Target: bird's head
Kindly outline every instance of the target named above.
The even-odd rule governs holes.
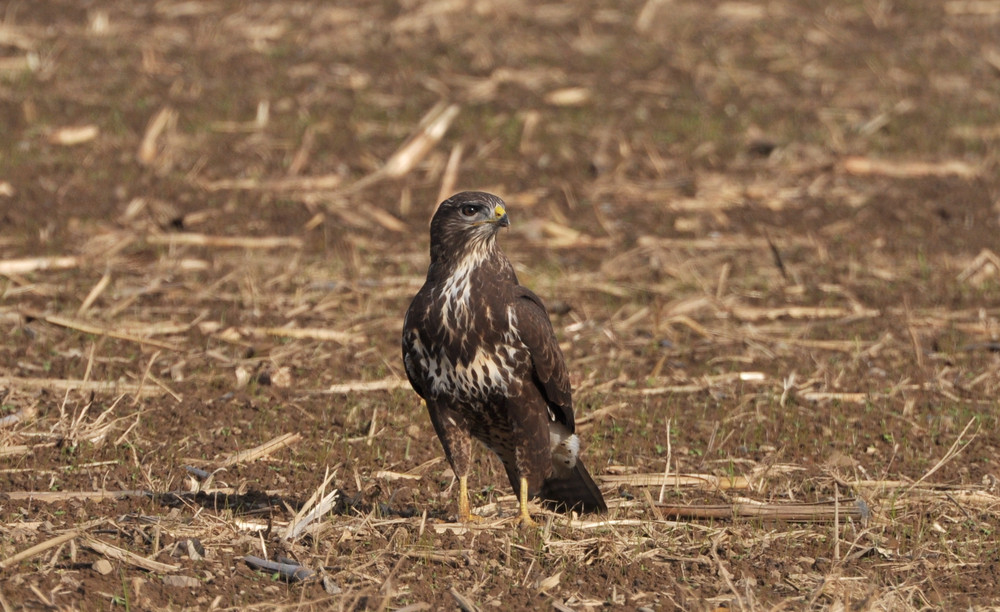
[[[500,228],[509,226],[509,220],[503,201],[497,196],[482,192],[461,192],[442,202],[433,216],[430,229],[432,261],[451,255],[462,256],[491,249],[495,243],[495,237]]]

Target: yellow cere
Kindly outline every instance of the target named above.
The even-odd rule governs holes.
[[[494,211],[496,219],[501,217],[505,214],[505,210],[503,206],[501,205],[497,205]]]

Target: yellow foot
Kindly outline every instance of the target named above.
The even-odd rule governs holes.
[[[469,503],[468,494],[467,476],[460,476],[460,489],[458,503],[458,522],[463,523],[480,523],[484,521],[484,517],[472,514]]]
[[[528,514],[522,514],[518,516],[517,521],[518,526],[524,528],[537,527],[540,525]]]
[[[519,509],[518,524],[522,527],[537,527],[539,524],[532,519],[528,511],[528,480],[522,476],[520,480],[519,503]]]
[[[487,518],[477,515],[473,514],[470,512],[464,516],[460,513],[458,517],[458,522],[462,523],[473,524],[479,524],[485,522]]]

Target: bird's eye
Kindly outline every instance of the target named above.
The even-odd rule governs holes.
[[[469,204],[470,205],[464,205],[461,209],[461,214],[466,217],[471,217],[477,214],[478,210],[477,206]]]

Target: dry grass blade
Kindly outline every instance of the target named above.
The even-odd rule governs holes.
[[[0,261],[0,275],[16,275],[23,274],[40,270],[55,270],[76,268],[80,266],[80,258],[73,256],[55,256],[53,257],[36,257],[4,260]]]
[[[960,160],[952,160],[941,162],[900,161],[890,160],[884,160],[861,157],[850,157],[842,161],[841,168],[851,174],[863,175],[874,174],[882,175],[894,178],[916,178],[930,176],[957,176],[963,178],[974,178],[980,174],[980,169]]]
[[[390,213],[377,207],[372,207],[365,211],[369,217],[384,228],[390,231],[401,233],[408,231],[408,226]]]
[[[753,340],[761,342],[786,344],[790,346],[815,349],[850,353],[862,351],[874,346],[875,342],[865,341],[843,340],[814,340],[786,337],[782,338],[776,337],[769,337],[755,334],[751,336]]]
[[[1000,49],[993,47],[987,47],[982,50],[983,59],[996,71],[1000,73]]]
[[[106,557],[120,561],[153,572],[169,573],[180,569],[179,566],[164,563],[149,559],[113,545],[109,544],[91,536],[86,536],[82,539],[81,544]]]
[[[454,587],[449,587],[449,593],[455,601],[458,608],[464,612],[479,612],[479,608],[474,603],[461,593]]]
[[[993,0],[949,0],[944,3],[945,12],[952,15],[994,16],[1000,13],[1000,2]]]
[[[762,372],[747,371],[749,372],[737,372],[719,375],[702,377],[695,383],[679,385],[670,385],[646,388],[632,389],[621,389],[623,393],[643,395],[647,396],[677,393],[695,393],[708,390],[718,385],[740,382],[748,383],[753,382],[765,382],[768,376]]]
[[[27,559],[29,559],[50,549],[60,545],[81,535],[86,531],[107,522],[107,518],[102,518],[90,521],[84,524],[71,529],[60,535],[15,554],[0,562],[0,569],[5,569]]]
[[[506,519],[494,520],[490,519],[485,521],[465,524],[457,523],[434,523],[428,526],[432,530],[438,534],[447,534],[460,535],[485,531],[489,531],[501,533],[510,529],[510,519]],[[483,517],[483,512],[482,508],[473,509],[473,514]]]
[[[297,237],[279,236],[216,236],[193,233],[172,233],[161,235],[151,235],[146,237],[146,242],[155,245],[168,245],[173,246],[180,245],[225,248],[270,249],[290,248],[297,249],[303,246],[303,240]]]
[[[386,470],[379,470],[372,475],[376,478],[390,481],[405,480],[417,481],[422,479],[421,475],[397,472]]]
[[[805,392],[798,395],[803,399],[812,402],[830,401],[836,401],[848,403],[857,403],[862,404],[877,396],[870,393],[852,392]]]
[[[59,128],[50,133],[48,138],[50,143],[62,146],[74,146],[88,142],[97,138],[100,132],[98,126],[91,124],[80,126],[68,126]]]
[[[593,410],[577,418],[575,422],[578,429],[586,429],[595,423],[599,422],[608,417],[614,414],[622,412],[628,409],[629,405],[625,402],[620,402],[614,405],[606,406]]]
[[[660,487],[658,498],[658,503],[663,503],[665,497],[668,479],[670,472],[672,453],[671,428],[671,423],[672,419],[668,418],[665,425],[666,439],[666,454],[664,464],[663,478]],[[643,492],[647,499],[651,501],[651,496],[645,488]],[[657,512],[657,518],[660,518],[661,515]]]
[[[413,476],[422,477],[428,469],[444,461],[444,456],[436,456],[411,469],[406,472],[406,475]]]
[[[649,474],[601,475],[594,477],[603,484],[654,487],[678,487],[713,490],[742,490],[750,488],[749,481],[744,477],[740,476],[722,477],[704,474],[674,474],[653,473]]]
[[[86,312],[109,285],[111,280],[111,273],[106,271],[98,282],[91,290],[82,302],[77,311],[77,316],[83,316]]]
[[[959,484],[921,483],[915,486],[912,482],[893,480],[870,480],[842,481],[838,480],[839,484],[849,487],[869,491],[869,495],[878,495],[890,490],[904,490],[907,497],[914,498],[937,499],[952,499],[978,507],[989,508],[995,508],[1000,507],[1000,496],[988,489],[992,485],[972,486]]]
[[[458,116],[460,109],[459,105],[441,103],[433,108],[422,118],[418,131],[388,159],[381,171],[386,176],[390,178],[399,178],[409,173],[444,136],[454,119]]]
[[[429,603],[423,602],[417,602],[396,609],[395,612],[421,612],[432,609],[432,607]]]
[[[116,491],[16,491],[0,494],[0,496],[13,500],[22,500],[41,503],[53,503],[71,500],[92,501],[99,501],[119,499],[124,497],[143,496],[153,496],[152,491],[142,490],[118,490]]]
[[[986,491],[970,490],[949,491],[945,490],[927,490],[922,488],[908,490],[907,497],[911,498],[945,500],[959,504],[994,511],[1000,508],[1000,496]]]
[[[612,527],[619,528],[642,528],[650,525],[649,517],[640,519],[631,518],[625,519],[618,519],[566,520],[565,525],[570,528],[581,530],[595,530]],[[668,525],[681,525],[682,523],[675,521],[669,521],[663,520],[662,523]],[[687,525],[697,525],[692,522]]]
[[[541,593],[546,593],[558,586],[561,581],[562,572],[556,572],[555,574],[539,580],[535,585],[536,590]]]
[[[237,464],[251,461],[265,457],[285,447],[299,442],[302,438],[301,434],[297,433],[286,433],[254,448],[243,451],[237,452],[221,463],[221,467],[229,467]]]
[[[718,550],[720,542],[727,538],[724,532],[712,539],[710,551],[711,557],[715,561],[719,574],[723,579],[733,594],[740,610],[746,611],[746,607],[739,592],[732,581],[733,574],[728,569],[723,562],[719,554]]]
[[[838,481],[841,485],[854,488],[871,489],[900,489],[909,487],[913,484],[911,481],[895,480],[889,480],[860,480]],[[930,491],[956,491],[960,490],[961,485],[951,485],[939,483],[927,483],[920,486],[921,490]]]
[[[158,492],[144,489],[105,491],[19,491],[0,493],[0,499],[21,500],[39,503],[58,503],[72,500],[97,502],[115,500],[130,497],[157,498],[180,500],[191,498],[198,494],[209,496],[234,496],[239,494],[239,489],[231,487],[219,487],[217,488],[203,488],[197,492],[178,490],[163,492]],[[264,495],[273,496],[287,495],[287,491],[276,489],[269,489],[262,492]]]
[[[32,311],[24,311],[25,315],[44,321],[50,324],[90,334],[109,337],[177,352],[181,351],[182,347],[172,343],[140,337],[93,324],[57,315],[46,315]]]
[[[400,178],[410,173],[444,136],[450,126],[461,110],[458,105],[441,102],[432,108],[421,120],[416,131],[385,163],[382,167],[345,188],[344,192],[353,192],[367,187],[387,178]]]
[[[392,390],[400,388],[409,388],[409,383],[404,379],[396,377],[390,377],[376,381],[356,381],[345,383],[334,384],[327,388],[323,393],[332,394],[346,394],[362,392]]]
[[[167,130],[176,124],[177,120],[177,112],[169,107],[163,107],[149,122],[138,150],[137,157],[140,162],[145,165],[150,165],[159,157],[161,135]]]
[[[139,396],[162,395],[165,391],[145,385],[115,381],[95,381],[64,379],[29,378],[17,377],[0,377],[0,385],[23,389],[45,389],[60,392],[72,391],[97,392],[108,392],[118,395],[122,393],[135,394]]]
[[[544,100],[546,103],[556,106],[581,106],[585,104],[590,100],[591,94],[591,90],[583,87],[569,87],[552,91],[545,95]]]
[[[422,549],[418,549],[404,553],[407,558],[431,561],[457,567],[462,565],[469,559],[470,550],[451,550],[437,551]]]
[[[853,317],[863,317],[870,318],[880,316],[880,311],[875,309],[867,309],[859,311],[855,309],[836,307],[810,307],[794,306],[774,308],[762,308],[743,306],[734,306],[729,310],[738,319],[746,321],[789,319],[819,319]]]
[[[316,135],[321,126],[309,125],[303,133],[302,139],[298,148],[289,164],[287,171],[287,176],[295,178],[307,166],[315,146]],[[329,126],[323,124],[322,128],[325,132]]]
[[[962,451],[959,447],[965,435],[977,419],[974,416],[963,429],[945,454],[926,472],[903,492],[904,495],[932,475]],[[978,429],[965,444],[968,445],[978,434]]]
[[[293,540],[303,533],[309,526],[314,521],[332,510],[337,504],[342,497],[341,491],[335,489],[324,496],[303,516],[297,515],[295,519],[289,525],[286,531],[285,539],[289,540]]]
[[[28,454],[32,452],[33,447],[25,445],[0,445],[0,458],[18,456]]]
[[[870,516],[870,511],[866,503],[859,499],[846,499],[835,502],[805,503],[744,503],[709,505],[692,505],[682,506],[656,503],[655,507],[663,516],[687,519],[724,519],[753,518],[794,522],[826,522],[852,520],[863,522]]]
[[[291,540],[297,537],[313,520],[331,510],[340,496],[340,491],[336,489],[327,494],[323,495],[326,488],[332,481],[337,474],[336,469],[328,473],[320,485],[302,507],[287,527],[284,539]]]
[[[246,327],[236,330],[243,335],[268,336],[297,339],[310,339],[324,341],[332,341],[347,345],[360,343],[365,341],[365,337],[361,335],[323,328],[266,327],[268,328]]]
[[[635,30],[641,34],[647,34],[650,30],[652,24],[661,7],[670,3],[670,0],[647,0],[643,5],[636,18],[635,23]]]
[[[8,20],[0,24],[0,44],[23,50],[31,50],[36,49],[38,45],[37,34],[33,35],[17,27],[14,20]]]
[[[442,179],[441,186],[436,201],[440,202],[444,200],[454,193],[464,149],[463,145],[459,143],[454,145],[449,156]]]
[[[964,282],[972,280],[974,282],[985,280],[1000,273],[1000,257],[990,249],[981,249],[980,253],[956,276],[959,281]]]
[[[642,247],[675,250],[700,250],[716,251],[722,249],[727,251],[738,250],[764,251],[769,248],[766,238],[751,237],[737,234],[720,234],[711,238],[667,238],[656,236],[646,235],[638,237],[637,244]],[[787,238],[782,240],[787,248],[792,246],[801,247],[809,247],[808,241],[801,238]]]
[[[330,191],[339,187],[343,182],[343,177],[337,173],[328,175],[308,177],[294,177],[266,180],[252,178],[240,179],[224,179],[202,183],[202,187],[208,191],[235,190],[250,190],[288,192]]]

